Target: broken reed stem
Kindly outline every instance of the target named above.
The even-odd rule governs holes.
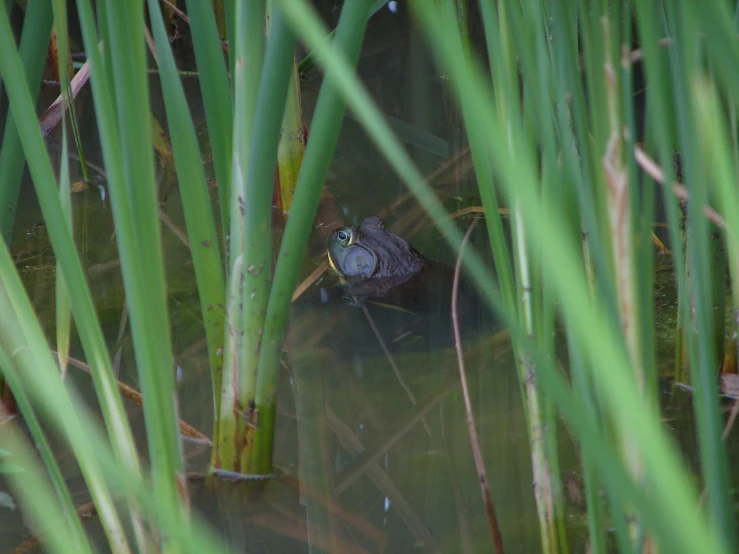
[[[619,304],[619,313],[622,329],[639,389],[642,394],[646,386],[646,376],[641,361],[641,346],[637,319],[636,296],[633,283],[635,282],[633,253],[631,247],[632,242],[629,203],[629,184],[627,172],[621,161],[621,144],[618,132],[615,128],[611,133],[603,161],[609,210],[610,227]]]
[[[666,186],[664,172],[657,162],[650,157],[641,147],[635,146],[633,151],[635,160],[640,167],[658,183],[663,186]],[[703,205],[702,210],[703,214],[712,222],[719,227],[727,231],[730,231],[723,218],[718,212],[708,205]],[[689,201],[689,194],[687,188],[682,183],[676,182],[672,184],[672,192],[680,200],[685,201]]]
[[[503,554],[503,542],[490,492],[483,458],[477,434],[467,381],[461,341],[461,337],[457,309],[459,277],[464,249],[477,220],[473,220],[468,229],[461,244],[455,267],[452,290],[451,312],[460,380],[463,396],[468,429],[476,468],[481,490],[482,496],[492,535],[496,553]]]

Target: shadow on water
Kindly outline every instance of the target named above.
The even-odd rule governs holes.
[[[491,552],[492,544],[470,447],[451,337],[448,292],[441,283],[426,289],[417,310],[405,311],[370,304],[367,310],[340,302],[321,302],[321,294],[335,284],[328,273],[293,309],[278,397],[278,419],[275,459],[281,476],[258,490],[224,481],[211,488],[196,478],[191,481],[194,504],[240,552],[388,552]],[[480,303],[472,301],[463,314],[467,370],[477,427],[507,553],[540,551],[528,440],[519,384],[510,345],[499,337]],[[431,173],[460,149],[454,130],[458,120],[441,82],[405,15],[382,10],[370,23],[359,71],[381,109],[407,126],[395,125],[422,170]],[[455,259],[412,201],[400,202],[406,190],[377,153],[357,123],[347,117],[327,186],[344,224],[359,224],[365,216],[382,213],[388,228],[407,238],[424,256],[451,267]],[[189,250],[166,228],[163,234],[181,418],[207,434],[212,427],[210,376]],[[109,344],[119,365],[121,381],[138,386],[130,335],[121,320],[125,302],[109,207],[93,187],[74,196],[75,231]],[[26,181],[13,242],[15,259],[49,337],[53,335],[54,259],[30,183]],[[468,164],[460,163],[440,181],[439,193],[452,211],[476,203],[474,178]],[[583,552],[587,530],[574,479],[566,507],[573,551]],[[0,545],[9,549],[29,536],[18,512],[0,506]],[[78,101],[88,159],[101,160],[89,92]],[[73,458],[58,444],[60,462],[79,504],[89,499]],[[209,462],[208,446],[184,442],[189,471],[202,472]],[[562,476],[578,471],[577,453],[564,429],[560,431]],[[315,104],[318,73],[314,70],[303,83],[303,104],[308,122]],[[70,380],[92,407],[97,403],[88,375],[71,368]],[[317,234],[306,257],[304,277],[319,265],[326,241]],[[185,228],[176,188],[163,208],[175,226]],[[138,407],[127,405],[139,444],[145,445],[143,417]],[[194,114],[202,113],[196,79],[185,79]],[[490,250],[481,225],[471,243],[482,253]],[[333,24],[338,16],[331,0],[322,4],[323,16]],[[683,444],[690,453],[698,451],[686,430]],[[367,314],[387,346],[383,350]],[[82,358],[80,344],[75,344],[71,355]],[[675,306],[668,302],[663,308],[670,318]],[[680,423],[680,429],[692,429],[690,418]],[[208,144],[201,122],[202,142]],[[163,108],[154,98],[155,111]]]

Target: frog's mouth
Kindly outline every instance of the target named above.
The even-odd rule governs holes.
[[[327,251],[327,254],[328,264],[331,270],[338,275],[341,276],[341,272],[339,271],[338,270],[336,265],[331,255],[330,251]]]

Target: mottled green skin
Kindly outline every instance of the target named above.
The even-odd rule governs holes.
[[[358,297],[383,297],[393,288],[404,283],[429,266],[428,262],[403,239],[386,230],[384,223],[380,218],[373,216],[365,218],[360,226],[345,226],[331,233],[328,244],[328,253],[330,266],[339,276],[345,289],[351,294]]]

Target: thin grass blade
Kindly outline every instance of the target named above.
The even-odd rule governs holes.
[[[116,452],[120,459],[138,471],[138,458],[121,399],[116,386],[105,342],[76,249],[59,200],[59,193],[26,83],[18,54],[12,42],[12,34],[5,14],[0,13],[0,69],[5,75],[14,77],[6,80],[6,87],[14,117],[19,124],[20,136],[54,250],[61,267],[72,302],[72,310],[88,361],[94,370],[93,375],[95,385]],[[9,294],[11,299],[18,298],[20,288]],[[110,529],[111,534],[120,534],[118,529]],[[27,305],[20,309],[34,311]],[[4,244],[2,248],[10,260]],[[2,282],[9,278],[5,275]]]
[[[53,20],[51,2],[33,2],[28,4],[18,50],[23,64],[30,97],[35,102],[39,92]],[[15,117],[6,117],[0,152],[0,233],[6,241],[10,241],[25,160]],[[4,73],[6,83],[10,74]],[[7,9],[4,17],[8,17]],[[11,30],[9,37],[13,36]],[[6,7],[10,7],[9,1]]]
[[[216,22],[211,4],[200,0],[186,0],[187,11],[189,15],[195,55],[205,110],[219,193],[221,221],[224,236],[228,235],[230,227],[229,201],[230,193],[229,188],[231,168],[233,113],[233,107],[229,84],[227,67],[224,58]]]
[[[204,323],[213,385],[215,415],[219,414],[223,363],[225,282],[216,226],[195,130],[169,42],[158,2],[149,0],[149,9],[153,34],[157,47],[158,64],[162,76],[161,80],[178,177],[178,184],[182,194],[183,206]]]

